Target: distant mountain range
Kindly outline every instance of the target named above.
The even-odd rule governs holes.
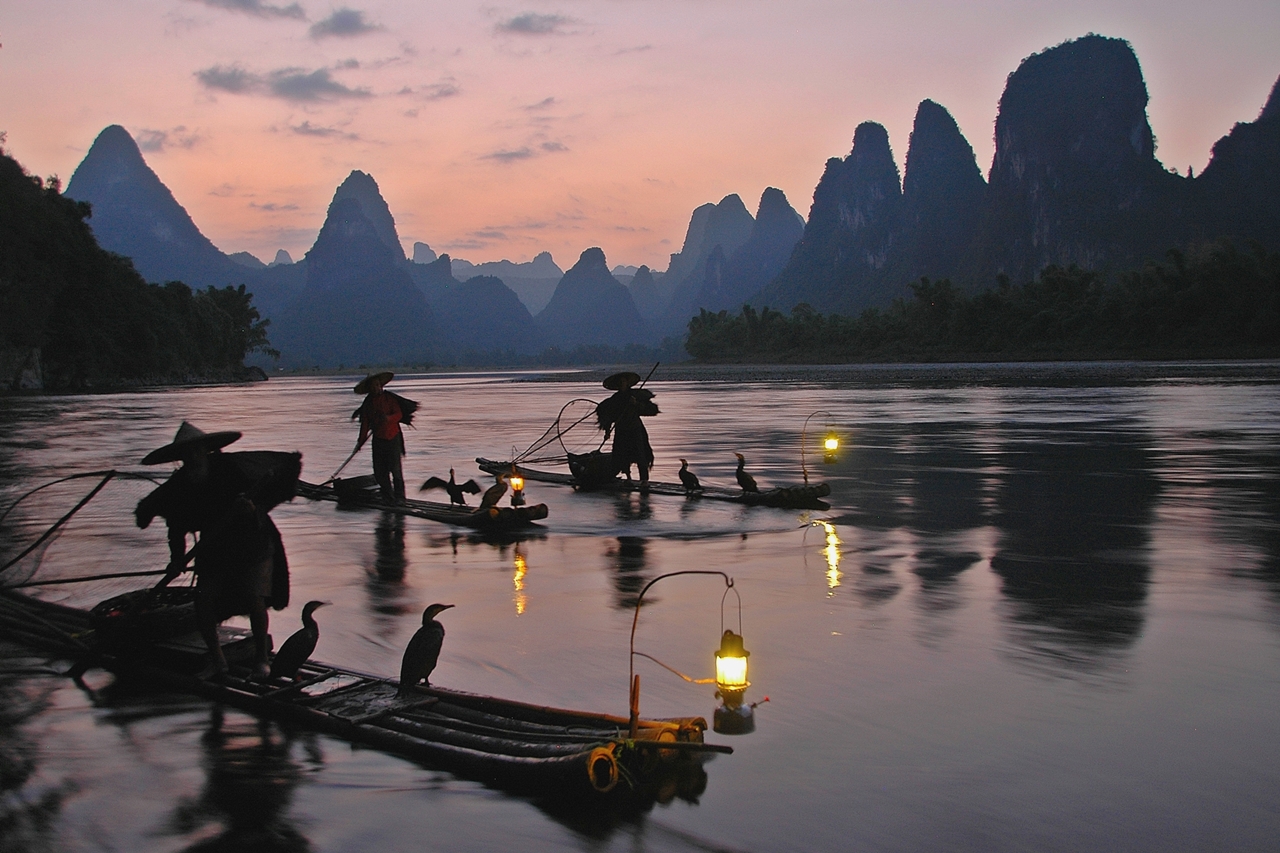
[[[1001,276],[1022,284],[1050,264],[1112,273],[1130,269],[1189,243],[1227,237],[1255,240],[1274,251],[1280,244],[1280,80],[1256,122],[1238,124],[1214,146],[1211,163],[1198,178],[1167,171],[1154,157],[1154,138],[1146,116],[1148,96],[1136,55],[1124,40],[1091,35],[1030,55],[1010,77],[1000,101],[995,131],[996,152],[988,180],[983,180],[970,148],[944,107],[927,100],[919,104],[901,183],[884,128],[868,121],[857,128],[849,156],[830,160],[816,190],[807,226],[785,269],[751,301],[786,310],[804,301],[821,312],[853,314],[903,296],[920,277],[945,278],[971,290],[996,286]]]
[[[849,156],[828,160],[806,222],[777,188],[765,189],[753,217],[736,193],[693,210],[683,244],[663,273],[645,267],[609,269],[600,248],[587,249],[567,273],[545,252],[524,265],[503,261],[476,265],[414,244],[412,260],[405,258],[393,217],[372,176],[354,170],[337,189],[316,243],[296,264],[282,250],[269,265],[247,253],[223,254],[207,239],[147,164],[127,131],[116,125],[103,130],[66,187],[66,196],[92,204],[91,226],[102,247],[131,258],[139,272],[150,281],[182,280],[195,287],[246,283],[286,364],[419,363],[540,352],[547,347],[648,344],[682,333],[699,309],[736,311],[743,303],[789,310],[803,301],[821,312],[855,314],[905,295],[920,277],[945,278],[972,290],[996,285],[1001,275],[1022,283],[1048,264],[1112,271],[1130,269],[1193,241],[1232,236],[1280,247],[1280,80],[1256,121],[1238,124],[1214,146],[1211,163],[1198,178],[1169,172],[1155,158],[1153,136],[1146,116],[1147,92],[1136,56],[1124,40],[1089,35],[1028,57],[1009,78],[997,112],[995,157],[987,179],[949,111],[929,99],[919,104],[901,177],[884,127],[871,121],[858,124]]]

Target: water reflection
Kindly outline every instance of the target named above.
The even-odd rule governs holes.
[[[190,851],[262,851],[272,853],[297,853],[312,850],[311,844],[288,818],[295,789],[303,777],[300,769],[290,757],[290,743],[271,722],[248,719],[228,723],[220,706],[213,706],[208,731],[201,737],[202,761],[206,775],[205,784],[198,797],[180,799],[169,820],[168,831],[176,835],[208,834],[212,825],[218,834],[198,841],[183,849]]]
[[[1106,663],[1115,653],[1130,646],[1141,633],[1150,571],[1146,547],[1158,488],[1146,437],[1113,432],[1072,437],[1064,427],[1056,441],[1032,440],[1010,445],[1003,457],[1006,469],[997,499],[997,523],[1000,533],[991,568],[1000,578],[1013,640],[1023,651],[1053,667],[1090,668]]]
[[[607,550],[607,555],[614,564],[615,607],[630,610],[635,608],[638,601],[638,595],[650,578],[646,576],[647,567],[647,541],[641,537],[621,536]]]
[[[54,849],[55,827],[65,802],[76,790],[71,780],[54,783],[39,777],[39,747],[24,730],[25,726],[48,707],[48,695],[53,689],[51,681],[33,690],[29,677],[38,663],[7,643],[0,646],[0,657],[4,662],[0,675],[0,849],[16,851]]]
[[[525,577],[527,573],[527,564],[525,556],[522,552],[521,547],[518,543],[515,548],[513,561],[515,570],[513,575],[514,601],[517,616],[524,614],[527,606],[527,597],[525,591]]]
[[[374,614],[379,636],[385,637],[394,632],[398,617],[408,613],[412,608],[406,600],[404,583],[408,562],[406,551],[404,517],[398,514],[384,511],[379,513],[379,518],[374,530],[374,545],[371,568],[366,570],[367,578],[365,585],[369,599],[369,611]]]

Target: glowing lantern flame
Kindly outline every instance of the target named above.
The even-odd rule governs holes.
[[[722,637],[721,647],[716,654],[716,685],[722,692],[739,693],[749,686],[747,678],[747,659],[750,653],[745,650],[742,637],[731,630],[726,629]]]

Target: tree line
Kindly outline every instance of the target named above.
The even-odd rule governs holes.
[[[923,278],[912,286],[913,295],[882,309],[869,309],[855,317],[822,314],[806,303],[797,304],[788,315],[766,307],[758,312],[747,304],[738,313],[702,311],[690,321],[686,349],[696,360],[708,362],[891,362],[1279,357],[1280,353],[1280,255],[1253,243],[1245,249],[1227,240],[1167,252],[1166,258],[1108,280],[1100,272],[1049,265],[1035,280],[1018,286],[1002,275],[995,287],[976,294],[965,293],[948,281]]]
[[[90,205],[63,197],[59,180],[31,176],[0,147],[0,352],[40,350],[45,387],[68,389],[132,384],[235,379],[245,377],[244,357],[254,351],[275,355],[265,332],[269,321],[262,319],[244,285],[195,291],[179,281],[160,285],[146,283],[128,259],[99,248],[89,226]],[[0,387],[13,379],[0,376]]]

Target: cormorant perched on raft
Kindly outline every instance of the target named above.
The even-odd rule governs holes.
[[[745,459],[743,455],[735,452],[738,462],[736,472],[736,478],[738,483],[745,493],[757,493],[759,489],[753,476],[744,470]]]
[[[318,641],[319,633],[318,625],[313,616],[314,610],[330,602],[312,600],[304,606],[301,617],[303,628],[288,637],[275,655],[270,668],[270,677],[275,678],[283,678],[296,679],[298,671],[314,651]]]
[[[508,489],[508,485],[506,479],[506,474],[495,474],[496,483],[485,491],[481,499],[479,510],[486,510],[496,506]]]
[[[679,472],[679,478],[685,489],[687,494],[702,490],[698,477],[688,470],[687,458],[680,458],[681,466]]]
[[[473,478],[461,484],[456,484],[454,468],[450,468],[450,476],[447,482],[436,476],[429,477],[420,488],[420,492],[435,488],[442,488],[448,493],[451,503],[466,507],[465,493],[479,494],[482,490]]]
[[[411,693],[414,687],[425,681],[429,685],[429,678],[437,663],[445,634],[445,628],[433,618],[441,612],[455,605],[435,603],[429,606],[423,613],[423,623],[411,639],[403,655],[398,694],[403,695]]]

